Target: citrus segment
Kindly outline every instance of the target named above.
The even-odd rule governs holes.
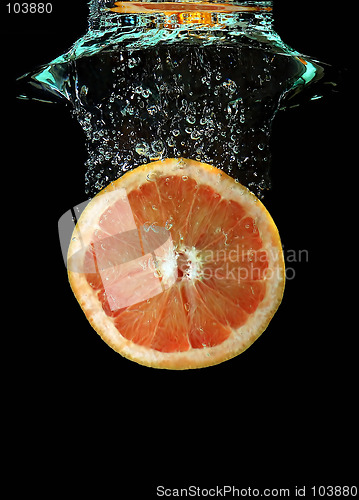
[[[209,165],[186,159],[169,159],[150,163],[125,174],[102,191],[90,202],[82,214],[74,231],[68,254],[68,270],[70,283],[75,295],[92,326],[110,346],[124,356],[144,365],[172,369],[196,368],[216,364],[237,355],[248,347],[265,329],[280,303],[284,287],[284,263],[280,240],[275,224],[261,202],[249,191],[223,172]]]

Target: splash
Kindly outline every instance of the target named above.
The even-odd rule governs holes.
[[[111,181],[139,165],[160,159],[184,157],[215,165],[248,187],[260,198],[270,186],[270,136],[272,121],[287,98],[309,86],[323,76],[323,65],[300,54],[284,43],[273,29],[272,2],[208,3],[105,2],[91,1],[88,32],[74,44],[68,52],[24,77],[22,83],[31,84],[34,97],[47,95],[49,100],[68,100],[72,105],[73,113],[85,132],[88,155],[85,178],[85,192],[91,197]]]

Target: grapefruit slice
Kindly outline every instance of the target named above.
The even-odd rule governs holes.
[[[214,365],[238,355],[253,343],[264,331],[281,302],[285,279],[283,254],[279,234],[271,217],[263,205],[249,190],[215,167],[192,160],[180,158],[157,161],[139,167],[125,174],[100,192],[87,205],[74,230],[68,252],[68,274],[71,287],[89,322],[106,343],[123,356],[146,366],[171,369],[188,369]]]

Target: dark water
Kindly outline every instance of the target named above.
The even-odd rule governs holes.
[[[322,77],[323,69],[321,65],[301,55],[283,43],[272,29],[271,18],[268,14],[247,14],[225,16],[226,24],[218,21],[211,26],[179,26],[165,29],[158,17],[117,15],[100,22],[96,16],[91,17],[92,28],[67,53],[23,78],[21,84],[29,85],[44,99],[65,99],[71,103],[73,113],[85,132],[88,155],[85,177],[85,191],[90,197],[123,173],[144,163],[171,157],[185,157],[212,164],[231,175],[261,198],[270,185],[270,134],[273,117],[290,95],[296,93]]]
[[[151,161],[169,157],[187,157],[211,164],[223,169],[258,194],[270,186],[269,174],[270,154],[270,134],[271,124],[282,99],[304,72],[304,64],[298,59],[243,47],[229,47],[185,45],[176,45],[151,47],[144,50],[122,50],[93,57],[90,66],[87,60],[81,59],[72,64],[73,84],[71,91],[75,114],[86,134],[89,157],[87,164],[87,188],[90,194],[117,178],[124,171]],[[283,73],[288,76],[283,82]]]

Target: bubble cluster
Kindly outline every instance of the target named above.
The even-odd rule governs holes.
[[[299,59],[242,44],[172,43],[131,48],[118,46],[117,50],[99,52],[90,58],[79,58],[73,62],[72,100],[75,114],[86,135],[88,154],[86,165],[86,190],[90,197],[107,184],[129,170],[146,163],[171,157],[185,157],[212,164],[228,173],[261,197],[270,186],[269,174],[270,156],[269,142],[272,121],[283,97],[300,77],[304,66]]]
[[[90,7],[89,27],[87,33],[76,41],[68,52],[21,78],[24,84],[28,82],[41,94],[45,89],[54,100],[64,98],[72,103],[74,114],[85,132],[88,152],[85,187],[86,193],[92,196],[104,186],[127,171],[145,163],[170,157],[185,157],[212,164],[228,173],[261,197],[270,186],[269,174],[270,156],[269,144],[272,121],[278,109],[283,109],[283,99],[289,92],[297,93],[309,84],[321,78],[324,70],[318,64],[288,47],[274,31],[270,1],[254,2],[261,8],[211,14],[159,11],[155,14],[137,13],[119,13],[108,8],[109,2],[93,0]]]

